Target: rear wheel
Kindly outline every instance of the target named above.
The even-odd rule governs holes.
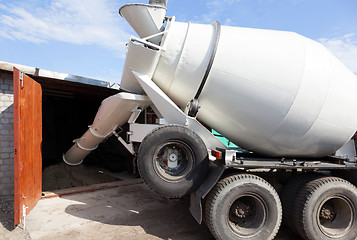
[[[193,191],[203,182],[208,171],[208,154],[205,145],[199,136],[189,129],[180,125],[166,125],[156,129],[145,137],[140,146],[137,157],[139,173],[149,187],[166,197],[173,198],[178,198],[186,195]]]
[[[301,190],[297,198],[298,209],[297,213],[296,228],[302,237],[306,239],[341,240],[357,239],[357,223],[356,219],[357,215],[357,188],[350,183],[340,178],[332,177],[323,177],[307,183]]]
[[[205,206],[206,222],[211,232],[216,239],[241,239],[262,240],[273,239],[277,233],[281,224],[282,212],[281,204],[277,193],[273,187],[267,182],[258,176],[247,174],[238,174],[225,178],[218,182],[208,195]]]

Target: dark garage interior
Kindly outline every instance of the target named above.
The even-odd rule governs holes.
[[[114,136],[109,137],[94,151],[86,157],[81,165],[77,166],[69,166],[64,163],[62,159],[62,154],[66,152],[73,144],[73,140],[81,137],[91,124],[100,105],[102,100],[111,95],[116,94],[118,90],[97,86],[73,82],[39,78],[34,78],[41,84],[42,90],[42,160],[42,191],[50,191],[121,180],[116,178],[114,173],[125,171],[132,158],[131,154],[124,148]]]

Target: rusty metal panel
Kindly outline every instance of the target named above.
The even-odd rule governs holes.
[[[41,197],[42,187],[42,156],[41,152],[42,132],[42,90],[41,85],[14,67],[13,74],[14,96],[14,185],[14,224],[17,225],[24,221],[24,217],[33,209]]]

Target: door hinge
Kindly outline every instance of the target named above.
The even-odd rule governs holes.
[[[23,72],[20,72],[20,77],[21,89],[25,88],[24,87],[23,78]]]
[[[27,207],[26,207],[23,203],[23,230],[26,230],[26,215],[27,217],[26,210],[29,208]]]

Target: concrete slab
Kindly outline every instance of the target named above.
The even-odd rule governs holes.
[[[93,192],[40,200],[38,204],[26,218],[25,226],[27,231],[32,239],[46,240],[67,239],[131,239],[135,240],[158,239],[184,239],[188,240],[199,239],[212,239],[211,235],[204,225],[198,225],[188,211],[189,202],[188,199],[178,201],[168,200],[151,191],[140,180],[140,184],[134,181],[130,183],[123,181],[123,185],[116,188]]]
[[[25,225],[26,231],[22,231],[19,227],[2,235],[0,230],[0,239],[20,239],[45,240],[51,239],[52,240],[68,239],[77,240],[105,239],[142,240],[208,240],[213,239],[209,231],[205,225],[199,225],[194,219],[189,212],[189,199],[185,199],[178,201],[168,200],[153,192],[139,179],[122,176],[122,181],[114,188],[84,193],[68,195],[40,200],[38,204],[30,213],[26,218]],[[276,239],[281,240],[289,239],[290,240],[299,239],[283,227]]]

